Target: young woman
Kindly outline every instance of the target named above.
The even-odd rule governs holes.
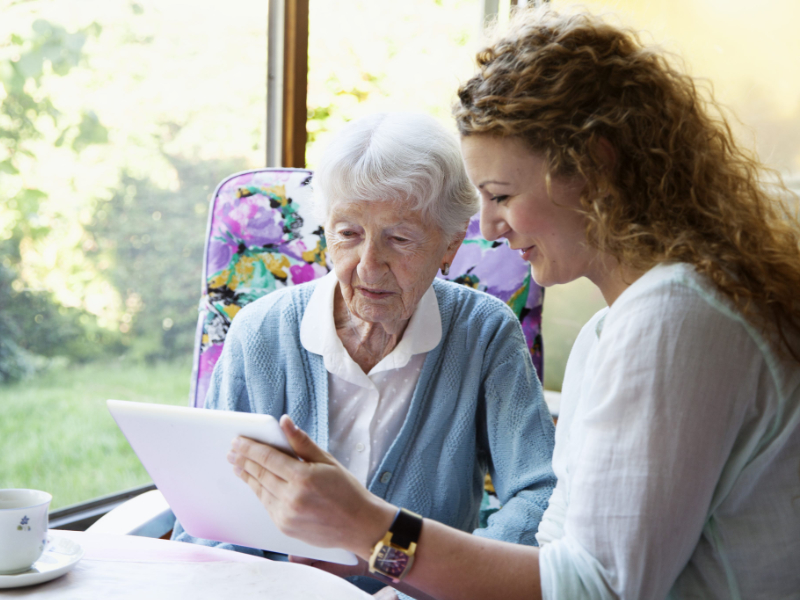
[[[265,447],[239,439],[230,458],[285,532],[317,544],[345,546],[383,571],[385,534],[399,528],[418,545],[393,551],[403,565],[398,588],[439,598],[790,598],[800,591],[800,322],[800,236],[795,215],[777,197],[786,190],[735,139],[716,105],[662,53],[643,45],[635,34],[587,14],[563,15],[547,10],[523,13],[506,35],[478,55],[479,73],[461,87],[456,112],[468,174],[482,195],[481,231],[488,240],[504,238],[530,262],[535,281],[546,286],[586,276],[599,287],[609,305],[584,327],[573,349],[565,374],[554,461],[558,483],[537,535],[541,549],[481,540],[426,519],[417,533],[412,517],[367,492],[285,418],[282,426],[305,463],[295,462]]]

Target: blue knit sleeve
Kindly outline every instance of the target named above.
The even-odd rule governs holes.
[[[219,359],[212,373],[205,401],[205,409],[228,410],[244,412],[253,412],[250,407],[245,376],[245,342],[244,338],[247,334],[244,319],[233,321],[229,330],[227,338]]]
[[[488,518],[488,527],[474,531],[476,535],[514,543],[537,545],[535,535],[556,482],[552,464],[555,430],[553,422],[544,400],[541,385],[527,350],[518,321],[508,319],[493,338],[491,345],[496,346],[488,352],[483,388],[485,413],[484,443],[488,449],[490,474],[502,508]]]

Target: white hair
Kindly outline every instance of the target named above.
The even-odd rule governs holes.
[[[331,205],[338,200],[357,201],[390,200],[408,202],[410,210],[417,210],[436,224],[448,238],[463,231],[471,216],[478,212],[479,204],[476,190],[467,177],[456,138],[432,117],[420,113],[397,112],[373,114],[348,123],[327,147],[313,177],[314,196],[323,217],[327,220]]]

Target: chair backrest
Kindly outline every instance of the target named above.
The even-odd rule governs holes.
[[[456,256],[447,276],[442,276],[439,272],[439,277],[463,284],[488,293],[504,301],[509,305],[520,320],[533,363],[543,383],[543,346],[541,334],[541,325],[544,290],[532,280],[529,264],[521,258],[520,254],[502,242],[489,242],[480,235],[479,215],[475,214],[470,221],[465,239]]]
[[[201,299],[196,333],[190,404],[199,407],[203,406],[212,371],[220,355],[230,323],[240,309],[251,302],[277,289],[309,281],[324,275],[329,271],[324,234],[320,223],[315,222],[311,214],[310,171],[302,169],[261,169],[232,175],[219,184],[211,200],[205,246]]]
[[[189,405],[203,407],[212,371],[220,355],[230,323],[242,307],[274,290],[312,280],[328,273],[330,269],[322,224],[314,220],[311,209],[310,169],[260,169],[231,175],[218,185],[210,204],[202,280],[202,290],[196,336],[190,398]],[[541,311],[543,292],[531,279],[528,264],[505,244],[489,242],[480,237],[477,214],[470,222],[467,236],[446,278],[492,294],[508,303],[520,319],[537,373],[542,377]]]

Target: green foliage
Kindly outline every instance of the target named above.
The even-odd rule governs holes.
[[[9,239],[14,247],[6,248],[6,256],[13,256],[15,260],[19,258],[18,251],[18,246],[21,240],[27,238],[33,240],[39,239],[47,235],[50,231],[49,227],[43,225],[38,218],[41,203],[47,198],[46,194],[40,190],[31,188],[23,188],[7,201],[6,213],[13,224],[10,228],[10,234]]]
[[[39,18],[32,25],[32,33],[27,39],[15,34],[11,36],[10,43],[17,53],[4,60],[0,60],[0,80],[5,96],[0,103],[0,173],[3,177],[16,176],[20,173],[19,156],[35,157],[31,142],[43,138],[41,118],[49,119],[57,127],[62,115],[48,96],[43,93],[45,78],[66,75],[83,60],[83,48],[89,35],[98,36],[102,28],[96,22],[78,31],[70,33],[60,26]],[[41,203],[48,196],[40,190],[23,185],[7,187],[19,190],[8,198],[8,205],[13,213],[12,237],[18,244],[25,236],[40,237],[48,232],[45,227],[34,225]],[[73,136],[71,147],[78,153],[89,145],[108,142],[107,130],[92,111],[84,111],[79,126],[68,126],[61,131],[54,145],[60,146],[67,137]]]
[[[81,121],[77,128],[78,130],[77,134],[73,140],[71,146],[75,152],[80,152],[88,146],[92,144],[104,144],[108,142],[108,131],[100,122],[96,114],[92,111],[83,111]]]
[[[133,401],[180,405],[186,405],[189,393],[191,361],[162,362],[153,366],[139,365],[116,359],[75,366],[71,364],[57,366],[24,382],[0,386],[0,486],[44,489],[53,494],[52,509],[148,483],[150,479],[105,406],[105,400],[111,398]]]
[[[100,34],[101,28],[96,22],[81,30],[70,33],[60,26],[38,18],[32,25],[32,33],[27,39],[17,34],[10,35],[9,43],[16,52],[0,62],[0,82],[4,95],[0,107],[0,193],[8,195],[2,208],[6,231],[0,231],[0,247],[4,262],[0,267],[0,383],[12,381],[33,372],[34,355],[49,357],[67,354],[79,360],[101,355],[98,342],[105,343],[107,351],[116,345],[112,335],[96,326],[96,319],[83,311],[59,306],[48,292],[17,291],[11,287],[18,274],[12,269],[20,260],[20,244],[25,240],[34,241],[47,237],[51,228],[39,217],[42,204],[47,198],[46,192],[23,184],[20,174],[20,157],[36,158],[32,143],[43,138],[42,119],[50,120],[57,127],[62,116],[52,101],[42,90],[48,77],[65,75],[83,60],[83,48],[88,36]],[[92,111],[84,111],[78,126],[67,126],[60,133],[54,145],[60,146],[66,138],[72,137],[71,148],[78,153],[89,145],[108,142],[107,130]]]
[[[49,117],[57,126],[60,114],[50,98],[42,93],[42,80],[51,75],[64,76],[83,59],[83,48],[88,35],[100,35],[101,27],[96,23],[76,32],[69,33],[62,27],[39,18],[32,25],[33,34],[26,39],[16,34],[11,36],[10,42],[19,52],[7,60],[0,61],[0,80],[6,95],[0,106],[0,141],[8,154],[1,164],[3,173],[17,173],[16,159],[20,153],[31,155],[27,142],[41,138],[42,134],[38,122],[40,117]],[[103,136],[96,131],[103,125],[92,123],[89,136],[83,143],[93,140],[101,140]],[[81,137],[84,128],[80,126],[76,139]]]
[[[42,358],[47,359],[67,355],[71,360],[79,362],[105,357],[111,354],[121,354],[124,350],[120,334],[99,327],[95,316],[81,309],[61,306],[53,298],[51,293],[45,290],[14,289],[16,274],[10,266],[0,264],[0,384],[15,381],[33,373],[37,365],[43,363]],[[8,242],[0,243],[0,254],[13,245]]]
[[[13,318],[2,308],[10,305],[14,293],[11,284],[16,275],[10,269],[0,264],[0,384],[19,379],[33,370],[33,363],[27,353],[16,343],[20,336],[20,332]]]
[[[240,161],[190,161],[175,157],[167,157],[177,172],[180,187],[175,191],[160,188],[147,177],[138,178],[129,173],[123,173],[119,187],[108,201],[98,202],[92,223],[86,227],[93,240],[95,249],[87,254],[99,268],[105,264],[107,276],[125,302],[127,312],[123,319],[124,339],[129,357],[142,360],[170,359],[190,354],[193,348],[199,298],[208,201],[218,182],[232,172],[243,170],[244,166]]]
[[[125,350],[121,334],[98,326],[96,316],[78,308],[60,306],[48,291],[23,290],[15,294],[3,311],[4,316],[13,322],[19,334],[17,344],[28,353],[45,358],[68,357],[75,362],[82,362],[122,354]]]

